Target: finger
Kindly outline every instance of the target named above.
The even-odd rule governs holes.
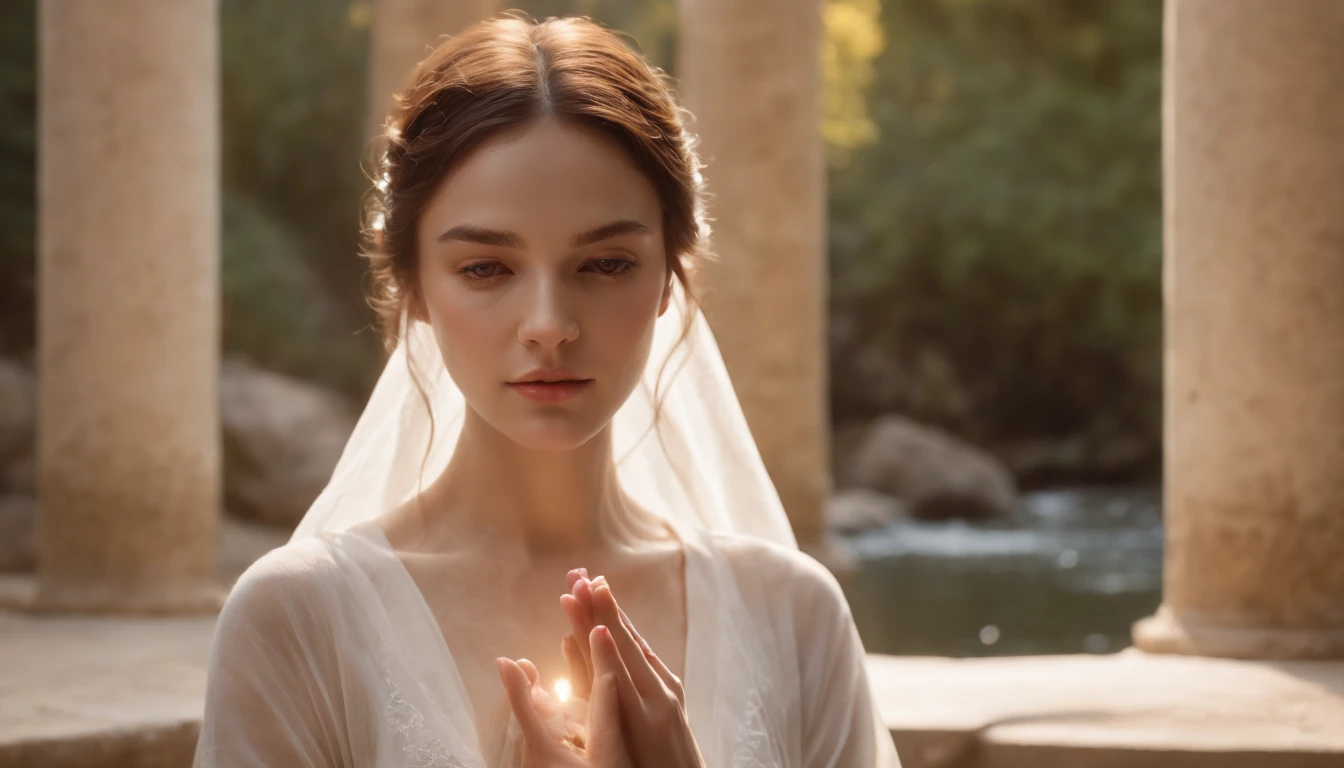
[[[644,650],[634,637],[632,633],[633,628],[627,628],[621,617],[621,611],[608,585],[603,584],[597,587],[594,593],[595,618],[608,627],[635,687],[642,697],[649,697],[664,692],[663,682],[646,657]]]
[[[591,686],[593,670],[588,644],[586,640],[593,627],[574,595],[561,595],[561,602],[562,607],[570,622],[572,636],[575,640],[575,648],[579,650],[585,670],[583,677]],[[579,638],[584,638],[585,642],[579,642]]]
[[[570,622],[571,630],[576,638],[586,638],[594,625],[590,609],[583,606],[578,598],[571,594],[561,595],[560,600],[562,608]]]
[[[590,704],[588,720],[589,724],[587,748],[594,768],[615,768],[629,763],[623,760],[625,752],[620,721],[620,703],[616,676],[609,673],[603,675],[594,685],[594,691]]]
[[[571,682],[572,695],[581,699],[588,700],[591,696],[592,685],[591,674],[575,639],[573,635],[567,635],[562,638],[562,654],[566,660],[569,670],[569,678]]]
[[[595,673],[598,680],[607,674],[615,677],[623,711],[634,717],[642,708],[642,700],[616,644],[611,630],[603,625],[598,625],[590,635],[590,643],[594,660]]]
[[[552,735],[563,735],[565,729],[563,717],[563,709],[561,705],[542,684],[539,672],[535,664],[526,658],[521,658],[516,662],[527,676],[530,685],[529,691],[534,708]]]
[[[668,688],[680,697],[682,688],[680,680],[657,655],[638,631],[622,608],[619,612],[623,625],[631,633],[642,650],[646,659],[657,675]]]
[[[571,569],[567,574],[567,588],[572,590],[576,582],[581,578],[586,579],[588,576],[586,568]]]
[[[592,602],[592,592],[594,583],[586,579],[582,579],[576,583],[572,593],[583,611],[583,615],[589,626],[595,625]],[[603,578],[599,576],[599,581]]]
[[[540,679],[539,672],[533,662],[523,657],[516,662],[523,670],[527,676],[530,684],[537,685]]]
[[[534,708],[531,696],[531,684],[526,673],[520,665],[508,658],[498,658],[497,664],[512,711],[519,724],[528,745],[539,762],[545,763],[545,756],[551,755],[559,750],[559,746]]]

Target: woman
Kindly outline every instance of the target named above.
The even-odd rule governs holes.
[[[698,163],[665,79],[612,34],[586,20],[504,18],[479,24],[442,44],[416,69],[390,117],[368,217],[373,300],[395,349],[329,485],[286,545],[261,559],[241,577],[219,619],[196,765],[453,766],[896,766],[896,754],[872,704],[860,644],[842,594],[828,572],[798,551],[687,282],[706,237]]]

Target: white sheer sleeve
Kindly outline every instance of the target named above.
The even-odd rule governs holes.
[[[203,723],[194,763],[195,767],[350,766],[350,731],[345,718],[337,652],[332,634],[326,627],[332,618],[326,611],[322,569],[295,567],[292,546],[259,560],[238,581],[220,615],[211,656]]]
[[[848,766],[873,766],[877,768],[898,768],[899,762],[891,736],[878,712],[865,665],[866,653],[853,621],[849,606],[838,584],[830,573],[818,565],[817,590],[803,597],[815,603],[795,611],[795,617],[804,619],[798,627],[800,648],[804,651],[801,659],[802,717],[804,732],[802,744],[803,768],[838,768]]]
[[[866,668],[866,656],[846,598],[833,574],[814,559],[799,551],[740,536],[714,535],[713,548],[732,574],[718,577],[715,624],[729,645],[719,649],[717,679],[730,681],[729,687],[759,687],[760,699],[782,700],[783,706],[767,707],[758,726],[771,746],[753,761],[737,759],[742,752],[735,745],[714,754],[732,755],[731,766],[787,766],[791,768],[900,768],[895,746],[877,710]],[[733,729],[751,725],[755,718],[735,714],[753,709],[735,700],[729,691],[727,706],[716,705],[713,711]]]

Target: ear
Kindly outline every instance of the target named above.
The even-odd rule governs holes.
[[[673,290],[673,282],[676,278],[670,274],[662,295],[658,317],[661,317],[667,310],[669,306]]]

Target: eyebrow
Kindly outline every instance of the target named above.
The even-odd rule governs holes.
[[[526,244],[521,236],[513,232],[489,229],[468,224],[462,224],[449,229],[437,238],[438,243],[458,240],[485,245],[525,250]],[[631,219],[621,219],[576,235],[571,239],[570,247],[578,248],[608,239],[629,234],[651,234],[651,228],[641,222]]]

